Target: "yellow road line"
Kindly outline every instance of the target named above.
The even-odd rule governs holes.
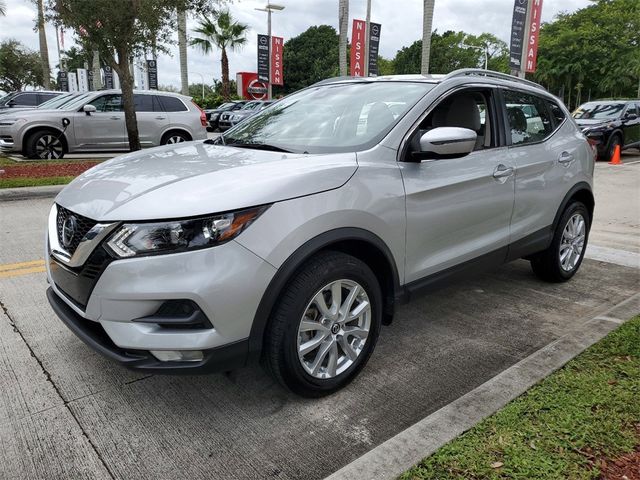
[[[35,273],[45,272],[46,270],[45,265],[43,260],[37,260],[35,261],[23,262],[19,263],[9,264],[0,265],[0,278],[6,278],[30,274]]]

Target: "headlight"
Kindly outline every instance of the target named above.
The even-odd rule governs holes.
[[[218,113],[212,113],[210,117],[210,120],[217,120],[219,118],[220,114]]]
[[[193,219],[151,223],[125,223],[112,234],[107,242],[108,249],[120,258],[167,253],[174,253],[205,248],[222,244],[235,238],[266,210],[268,206],[254,208],[228,213]]]

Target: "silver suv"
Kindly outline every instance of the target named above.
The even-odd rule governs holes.
[[[65,153],[123,151],[129,150],[121,92],[116,89],[85,93],[57,108],[28,110],[0,116],[0,151],[20,153],[29,158],[50,159],[62,158]],[[141,144],[146,147],[205,139],[207,122],[204,112],[188,97],[173,93],[153,91],[137,91],[133,94]]]
[[[213,140],[159,148],[115,158],[84,173],[59,194],[50,212],[47,243],[49,302],[65,324],[95,350],[129,367],[143,371],[174,374],[229,370],[260,359],[277,380],[301,396],[322,396],[343,387],[361,371],[373,351],[382,325],[391,322],[396,306],[417,294],[472,271],[525,257],[539,278],[557,283],[568,280],[578,271],[585,251],[594,208],[592,189],[594,152],[560,101],[536,84],[497,73],[465,69],[443,77],[405,76],[327,80],[285,98]]]

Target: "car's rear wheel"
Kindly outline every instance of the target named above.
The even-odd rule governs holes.
[[[318,397],[329,394],[343,387],[356,377],[368,360],[376,344],[382,318],[382,295],[377,279],[369,267],[357,258],[338,252],[324,252],[311,259],[288,284],[276,307],[267,331],[264,361],[267,368],[280,383],[295,393],[308,397]]]
[[[163,145],[167,145],[181,143],[191,140],[188,135],[182,132],[174,131],[168,133],[163,136],[161,143]]]
[[[590,225],[590,217],[589,212],[583,203],[575,201],[566,208],[558,224],[551,244],[548,249],[536,255],[531,258],[531,265],[534,272],[541,279],[552,282],[564,282],[573,277],[580,267],[586,250]]]
[[[65,151],[65,146],[60,133],[50,130],[42,130],[34,133],[29,136],[26,142],[24,152],[26,157],[32,159],[60,159],[64,157]]]
[[[622,147],[622,140],[619,134],[614,134],[610,139],[606,151],[606,158],[600,158],[600,160],[611,161],[615,152],[617,146]]]

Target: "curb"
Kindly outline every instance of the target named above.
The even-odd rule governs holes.
[[[51,186],[27,187],[14,188],[0,189],[0,202],[10,201],[26,200],[40,198],[53,198],[67,185],[55,185]]]
[[[637,293],[597,316],[584,322],[561,337],[522,360],[481,385],[376,447],[326,478],[326,480],[371,480],[394,479],[445,444],[452,440],[527,391],[531,387],[564,365],[580,353],[603,338],[627,320],[640,313],[640,293]]]

